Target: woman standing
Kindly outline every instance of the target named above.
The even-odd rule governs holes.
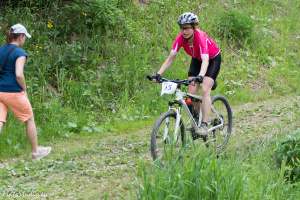
[[[46,147],[38,146],[37,137],[37,131],[34,119],[34,117],[31,105],[27,96],[25,79],[24,74],[24,67],[26,62],[27,56],[26,52],[21,48],[24,45],[26,38],[31,38],[31,35],[29,34],[24,26],[20,24],[17,24],[11,27],[7,35],[7,44],[0,47],[0,133],[3,126],[6,121],[8,109],[11,109],[15,116],[22,122],[26,124],[26,132],[32,147],[32,159],[40,159],[48,155],[51,151],[51,147]]]

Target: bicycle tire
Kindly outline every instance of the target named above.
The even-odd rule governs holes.
[[[233,117],[232,110],[228,101],[224,96],[218,95],[217,96],[213,96],[212,100],[212,104],[218,112],[220,112],[219,108],[216,108],[217,107],[217,103],[220,102],[221,104],[221,105],[225,106],[223,112],[221,115],[223,118],[225,126],[223,127],[223,131],[225,128],[225,135],[222,143],[221,144],[216,146],[217,149],[216,149],[218,153],[219,153],[224,150],[228,142],[232,132],[233,121]],[[216,134],[219,134],[216,132],[221,130],[219,129],[220,130],[216,129],[218,130],[213,131],[213,136],[216,142]],[[218,121],[215,121],[211,123],[215,123],[212,125],[218,125]],[[223,133],[224,135],[224,132]]]
[[[158,140],[160,135],[160,128],[165,124],[168,126],[170,124],[166,124],[167,123],[167,119],[172,119],[176,121],[176,116],[177,118],[175,111],[171,110],[167,111],[169,112],[164,113],[158,118],[153,127],[151,135],[151,144],[150,146],[152,159],[155,161],[156,160],[159,158],[158,148]],[[180,140],[182,144],[183,147],[185,143],[185,131],[183,122],[180,119],[180,127],[178,131],[181,131],[178,134],[179,137],[176,139],[179,140]],[[161,142],[165,143],[163,145],[164,147],[162,148],[165,148],[166,144],[170,144],[171,142],[167,140]],[[168,133],[168,137],[170,135],[173,133]],[[177,142],[178,142],[177,140],[175,146],[176,145],[178,145]],[[162,149],[159,150],[160,151],[162,152]],[[170,129],[168,128],[167,128],[168,130]]]

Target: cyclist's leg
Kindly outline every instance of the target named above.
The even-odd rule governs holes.
[[[188,74],[188,78],[191,79],[199,74],[201,66],[201,61],[195,58],[192,58]],[[188,92],[192,94],[197,94],[199,88],[199,84],[192,84],[188,86]],[[193,106],[195,111],[199,112],[200,110],[200,102],[193,102]]]
[[[188,87],[188,92],[192,94],[197,94],[197,92],[199,88],[199,84],[190,84]],[[193,77],[194,76],[189,76],[188,79],[192,79]]]
[[[199,101],[195,102],[193,100],[191,107],[189,107],[190,110],[196,119],[199,115],[200,107],[201,107],[201,103]],[[192,84],[188,86],[188,92],[192,94],[197,94],[199,89],[199,84]],[[193,78],[193,76],[190,76],[189,79]]]
[[[219,54],[214,58],[209,61],[209,65],[202,84],[203,99],[202,108],[203,115],[202,122],[206,122],[206,124],[209,120],[209,116],[211,109],[211,95],[210,97],[211,90],[218,75],[220,70],[221,60],[221,55]]]
[[[190,66],[188,73],[188,75],[189,79],[190,79],[197,76],[199,74],[201,66],[201,61],[197,60],[199,59],[193,58],[192,58]],[[189,93],[194,94],[196,94],[198,89],[198,85],[196,84],[192,84],[190,85],[189,85],[188,89]]]
[[[214,85],[214,80],[211,78],[207,76],[205,76],[203,80],[202,87],[202,93],[203,97],[202,102],[202,111],[203,115],[202,122],[203,122],[207,123],[209,119],[209,116],[211,108],[211,97],[210,95],[212,86]]]

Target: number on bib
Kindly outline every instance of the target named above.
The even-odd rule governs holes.
[[[171,94],[175,93],[175,92],[177,88],[177,84],[172,82],[163,82],[162,85],[161,95],[166,94]]]

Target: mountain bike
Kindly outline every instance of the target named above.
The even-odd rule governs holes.
[[[212,102],[210,118],[207,129],[204,133],[201,127],[202,115],[200,107],[198,111],[196,111],[189,105],[190,101],[200,103],[202,102],[202,96],[200,96],[188,93],[181,90],[181,86],[187,86],[191,84],[195,84],[195,82],[191,80],[170,80],[162,77],[155,82],[162,83],[161,95],[168,94],[176,97],[168,103],[168,110],[158,118],[153,127],[151,135],[151,143],[150,147],[153,160],[162,159],[168,150],[180,149],[186,145],[187,141],[187,134],[184,132],[190,132],[193,139],[202,138],[206,145],[212,144],[218,154],[222,152],[227,144],[232,131],[232,111],[228,101],[225,97],[220,95],[212,96]],[[151,76],[146,76],[149,80],[153,81]]]

